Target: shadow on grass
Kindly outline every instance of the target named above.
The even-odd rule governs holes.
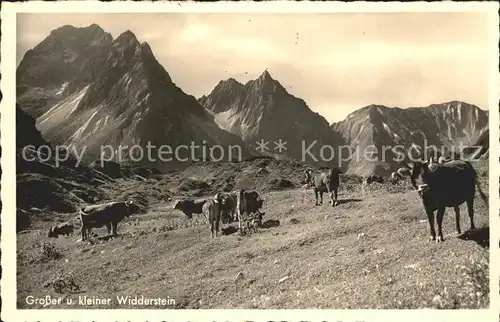
[[[228,225],[230,226],[222,227],[221,230],[222,234],[225,235],[229,235],[233,234],[238,231],[238,228],[232,225]]]
[[[280,221],[278,220],[270,219],[262,223],[261,227],[267,229],[277,227],[280,225]]]
[[[469,230],[457,237],[463,240],[469,240],[474,241],[479,245],[484,248],[489,248],[489,227],[484,227],[480,228],[477,228],[473,230]]]
[[[115,235],[109,234],[108,235],[98,236],[94,236],[97,240],[102,241],[108,241],[118,237],[122,238],[123,236],[120,234]]]
[[[262,228],[267,229],[277,227],[281,224],[279,220],[270,219],[266,221],[261,224],[260,228]],[[221,228],[222,235],[231,235],[237,232],[239,228],[235,225],[228,225],[226,226]]]
[[[340,199],[337,201],[338,205],[344,204],[347,203],[355,202],[359,202],[363,201],[362,199],[354,198],[350,198],[348,199]]]

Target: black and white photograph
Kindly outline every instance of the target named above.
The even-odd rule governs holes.
[[[498,166],[498,99],[498,85],[492,74],[498,74],[498,4],[481,10],[378,11],[314,12],[217,11],[85,12],[13,12],[12,46],[6,49],[2,38],[2,85],[3,98],[2,110],[2,190],[2,234],[9,230],[9,247],[13,249],[11,282],[17,294],[2,287],[2,297],[10,296],[17,309],[85,310],[100,309],[171,310],[194,309],[458,309],[490,309],[490,213],[498,214],[498,171],[493,179],[490,165]],[[14,182],[6,180],[7,172],[15,169]],[[6,109],[12,125],[7,129]],[[4,168],[12,159],[16,167]],[[490,134],[495,142],[490,152]]]

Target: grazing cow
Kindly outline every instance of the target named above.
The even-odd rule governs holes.
[[[194,200],[190,199],[187,199],[183,200],[178,200],[174,205],[173,210],[177,209],[182,211],[189,219],[192,219],[193,214],[203,214],[205,215],[202,209],[202,208],[206,201],[206,199],[202,199]]]
[[[49,230],[48,235],[49,238],[58,238],[59,235],[63,235],[67,236],[73,233],[74,229],[74,226],[70,223],[66,222],[51,227]]]
[[[317,206],[323,203],[323,193],[328,192],[332,203],[332,207],[336,206],[338,202],[338,189],[340,184],[340,180],[339,175],[342,174],[341,170],[337,168],[332,168],[326,171],[320,173],[312,174],[312,169],[306,169],[305,172],[306,177],[305,182],[307,184],[313,185],[316,201],[315,205]],[[320,201],[318,204],[318,198],[319,197]]]
[[[238,225],[240,234],[243,234],[242,227],[242,222],[245,220],[248,229],[249,220],[245,217],[250,217],[251,221],[255,223],[253,227],[262,225],[262,217],[266,214],[260,211],[263,205],[264,199],[261,198],[258,192],[253,190],[247,191],[241,189],[238,194],[237,201],[237,207]]]
[[[442,224],[446,207],[453,207],[456,215],[456,223],[457,233],[461,234],[459,219],[460,215],[459,206],[465,202],[467,203],[468,214],[470,219],[470,230],[475,229],[474,220],[474,206],[475,188],[477,187],[481,197],[487,206],[487,197],[481,189],[479,182],[477,180],[477,174],[470,162],[459,160],[455,160],[439,165],[434,164],[434,170],[428,169],[433,160],[425,162],[416,161],[411,169],[411,175],[410,177],[412,185],[423,199],[424,206],[428,219],[430,227],[430,240],[443,241]],[[434,211],[437,210],[438,235],[436,240],[436,235],[434,223]]]
[[[138,210],[137,206],[131,200],[126,202],[112,202],[84,207],[79,210],[79,218],[81,222],[81,231],[82,241],[86,240],[88,236],[86,235],[94,228],[99,228],[106,225],[109,235],[110,233],[115,237],[117,234],[117,224],[126,217],[130,216]]]
[[[218,237],[219,233],[219,227],[220,219],[222,208],[225,202],[225,200],[220,192],[212,198],[210,198],[203,204],[202,209],[203,213],[208,219],[210,226],[211,233],[211,237]]]
[[[376,175],[371,175],[367,177],[365,182],[366,182],[367,185],[369,185],[374,182],[380,183],[384,183],[384,181],[385,181],[383,177]]]

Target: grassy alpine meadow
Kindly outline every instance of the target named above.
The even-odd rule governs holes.
[[[323,206],[315,206],[313,190],[301,188],[265,192],[263,228],[251,235],[241,236],[236,232],[237,223],[222,225],[223,235],[212,239],[205,217],[196,214],[190,222],[182,212],[173,209],[171,201],[152,204],[147,213],[126,218],[118,226],[119,236],[107,240],[105,228],[95,231],[100,237],[79,243],[78,230],[73,236],[48,239],[44,229],[31,229],[18,234],[17,284],[19,308],[78,308],[87,299],[86,308],[257,308],[261,309],[280,308],[369,308],[392,309],[437,308],[441,309],[484,308],[489,307],[489,231],[488,208],[476,192],[475,209],[476,231],[468,231],[470,225],[465,204],[461,206],[462,236],[456,236],[453,208],[447,208],[443,225],[444,243],[429,242],[429,225],[419,196],[406,184],[375,183],[367,187],[357,184],[345,184],[341,187],[338,206],[332,208],[325,193]],[[27,297],[40,298],[47,295],[62,299],[57,305],[27,304]],[[153,301],[146,307],[125,300],[136,299],[163,299],[163,303]],[[483,191],[488,191],[487,170],[478,170]],[[146,189],[139,185],[135,189]]]

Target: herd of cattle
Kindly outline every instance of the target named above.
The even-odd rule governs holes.
[[[475,229],[474,220],[474,201],[476,185],[484,202],[488,205],[487,197],[482,190],[477,179],[477,173],[470,162],[462,160],[447,160],[441,157],[436,164],[432,158],[427,161],[415,161],[412,166],[404,162],[404,167],[392,173],[391,178],[397,180],[409,177],[412,185],[418,192],[427,215],[430,227],[430,239],[439,242],[443,241],[442,225],[446,207],[453,207],[456,215],[456,233],[461,234],[459,206],[465,202],[467,206],[471,230]],[[182,211],[190,220],[194,214],[202,214],[208,220],[212,237],[219,237],[220,223],[230,223],[237,220],[240,234],[245,234],[255,230],[262,225],[262,219],[266,212],[261,212],[264,200],[256,190],[241,190],[227,192],[219,192],[210,198],[195,200],[191,199],[179,200],[174,203],[173,209]],[[117,236],[117,226],[120,221],[138,211],[138,205],[131,201],[125,202],[111,202],[103,204],[87,206],[80,209],[78,215],[81,225],[80,233],[82,241],[88,239],[88,235],[93,228],[107,227],[108,233]],[[338,204],[338,192],[341,170],[334,168],[319,172],[315,172],[311,169],[305,170],[305,178],[304,183],[313,188],[317,206],[323,203],[323,193],[329,193],[332,208]],[[74,227],[69,223],[63,223],[50,228],[48,237],[55,237],[72,234]],[[383,178],[376,176],[368,176],[364,183],[381,182]],[[436,235],[434,213],[437,209],[436,215],[438,230]]]

